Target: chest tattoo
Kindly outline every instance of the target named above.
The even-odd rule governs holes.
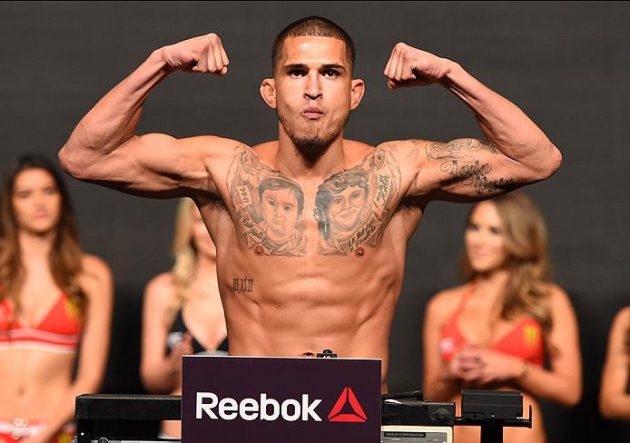
[[[362,245],[374,246],[378,243],[395,208],[400,190],[401,174],[398,166],[393,160],[387,148],[378,148],[356,167],[331,175],[319,185],[316,195],[313,216],[317,222],[319,238],[319,253],[325,255],[348,255],[353,253]],[[228,172],[227,185],[239,232],[243,241],[258,254],[292,256],[306,256],[306,222],[304,212],[305,199],[303,189],[299,184],[260,162],[256,154],[244,147],[237,152]]]
[[[394,210],[400,187],[401,177],[400,170],[393,160],[387,148],[377,148],[374,153],[368,155],[360,165],[333,175],[329,177],[321,183],[316,194],[314,216],[318,223],[320,237],[319,252],[325,255],[346,255],[354,253],[361,245],[375,246],[379,241]]]
[[[304,217],[304,194],[299,184],[281,175],[279,171],[274,170],[261,163],[256,155],[248,148],[242,147],[237,153],[228,172],[227,184],[236,218],[237,228],[248,248],[255,249],[258,254],[293,256],[304,256],[306,239]]]

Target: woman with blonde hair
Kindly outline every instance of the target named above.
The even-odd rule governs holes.
[[[197,208],[191,199],[182,199],[178,205],[172,251],[175,259],[175,264],[170,272],[159,274],[148,283],[145,292],[143,312],[141,378],[146,390],[151,393],[181,395],[181,368],[182,356],[195,353],[220,352],[227,353],[226,326],[218,286],[216,271],[216,250]],[[162,425],[163,438],[180,438],[182,425],[177,421],[165,421]]]
[[[569,298],[561,288],[551,282],[546,229],[542,216],[534,204],[525,194],[514,192],[475,205],[469,214],[465,234],[465,252],[461,263],[465,281],[463,285],[440,292],[430,300],[425,313],[423,338],[424,348],[424,393],[427,400],[455,401],[460,408],[460,389],[468,388],[517,390],[523,392],[525,409],[531,404],[533,408],[533,428],[506,428],[503,433],[506,443],[538,443],[546,441],[543,422],[537,399],[544,399],[567,406],[574,406],[580,401],[582,386],[578,331],[576,317]],[[459,443],[479,442],[479,428],[457,426],[455,440]]]
[[[68,442],[72,439],[75,396],[96,392],[101,385],[105,370],[109,342],[112,301],[112,278],[108,267],[101,259],[84,253],[79,244],[76,224],[68,194],[59,175],[45,158],[33,155],[23,155],[5,177],[0,198],[0,443],[29,443]]]

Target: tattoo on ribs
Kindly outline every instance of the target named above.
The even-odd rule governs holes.
[[[252,293],[253,291],[254,279],[245,277],[243,278],[234,278],[233,281],[232,291],[236,294],[247,293]]]
[[[304,194],[299,184],[281,175],[279,171],[274,170],[262,164],[252,150],[244,146],[239,148],[228,172],[227,184],[239,232],[243,240],[249,248],[261,250],[267,255],[304,256],[306,243],[305,226],[303,218]]]
[[[482,163],[474,154],[480,151],[487,151],[495,155],[499,152],[496,146],[490,143],[474,139],[458,139],[445,144],[432,144],[425,147],[427,159],[441,161],[440,170],[449,176],[448,181],[472,187],[479,196],[507,189],[513,183],[513,179],[499,178],[491,181],[488,177],[492,169],[491,163]]]
[[[362,245],[374,246],[378,243],[395,208],[401,181],[400,169],[393,160],[387,147],[378,147],[376,151],[365,158],[361,165],[330,176],[319,186],[315,201],[314,216],[318,223],[320,238],[319,253],[325,255],[349,255]]]

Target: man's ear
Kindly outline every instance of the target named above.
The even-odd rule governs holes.
[[[363,97],[365,90],[365,84],[363,80],[359,79],[353,79],[351,86],[351,110],[356,109],[360,103]]]
[[[262,81],[260,88],[260,93],[263,99],[267,105],[273,109],[276,109],[276,99],[275,82],[273,78],[267,78]]]

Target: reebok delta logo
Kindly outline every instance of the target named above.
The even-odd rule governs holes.
[[[351,387],[345,387],[332,409],[328,415],[328,420],[331,422],[343,422],[362,423],[366,422],[367,417],[362,407],[353,391]],[[349,405],[352,410],[352,413],[344,412],[344,406]]]
[[[301,421],[311,421],[322,422],[321,418],[315,410],[323,400],[317,399],[311,400],[309,394],[302,394],[301,399],[288,399],[280,401],[270,397],[265,393],[260,394],[259,398],[245,398],[239,401],[229,397],[222,398],[211,392],[196,392],[195,418],[200,421],[205,416],[212,420],[224,420],[229,421],[240,419],[247,421],[275,421],[282,420],[290,422]],[[367,417],[351,387],[345,387],[327,417],[329,422],[354,423],[366,423]]]

